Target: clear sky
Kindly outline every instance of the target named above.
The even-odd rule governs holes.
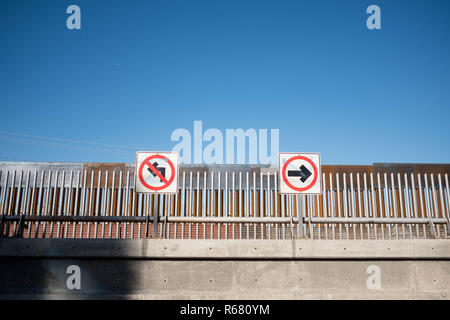
[[[202,120],[204,129],[218,127],[224,134],[226,128],[280,129],[280,151],[316,151],[321,153],[323,164],[370,164],[374,162],[415,162],[448,163],[450,159],[450,2],[446,0],[369,0],[292,1],[282,0],[70,0],[1,0],[0,6],[0,161],[57,161],[134,162],[136,150],[171,150],[175,143],[169,139],[175,128],[185,128],[193,132],[193,120]],[[68,30],[66,9],[71,3],[81,7],[81,30]],[[368,30],[366,8],[374,3],[381,8],[381,30]]]

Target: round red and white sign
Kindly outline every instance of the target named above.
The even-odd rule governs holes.
[[[316,153],[279,153],[279,160],[280,193],[285,194],[321,194],[321,182],[320,154]]]
[[[136,157],[136,192],[141,193],[176,193],[178,189],[178,160],[179,158],[178,153],[170,152],[137,152]]]

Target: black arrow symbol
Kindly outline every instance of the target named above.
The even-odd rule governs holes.
[[[298,168],[301,170],[288,170],[288,177],[300,177],[300,179],[303,183],[304,182],[312,175],[312,172],[307,169],[304,165],[302,165]]]
[[[165,178],[165,174],[166,168],[164,167],[158,167],[158,163],[156,161],[152,164],[155,169],[159,171],[164,178]],[[149,168],[146,169],[155,177],[158,175],[154,172],[154,171]],[[161,182],[165,182],[164,181],[160,179]]]

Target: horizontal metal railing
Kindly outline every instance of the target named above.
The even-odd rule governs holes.
[[[134,165],[125,165],[115,170],[87,167],[81,164],[4,163],[0,167],[0,236],[34,238],[133,238],[154,237],[186,239],[283,239],[300,238],[323,239],[414,239],[449,238],[450,199],[448,174],[437,173],[417,174],[349,172],[322,173],[322,195],[280,195],[278,191],[278,178],[277,168],[258,166],[181,166],[179,181],[179,192],[174,195],[159,195],[137,194],[134,190]]]

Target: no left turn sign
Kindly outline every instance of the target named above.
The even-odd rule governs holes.
[[[179,155],[177,152],[146,152],[140,151],[136,153],[136,161],[135,184],[136,192],[141,193],[157,193],[172,194],[177,193],[178,189]]]
[[[280,193],[285,194],[321,194],[321,176],[320,153],[279,153],[279,167]]]

